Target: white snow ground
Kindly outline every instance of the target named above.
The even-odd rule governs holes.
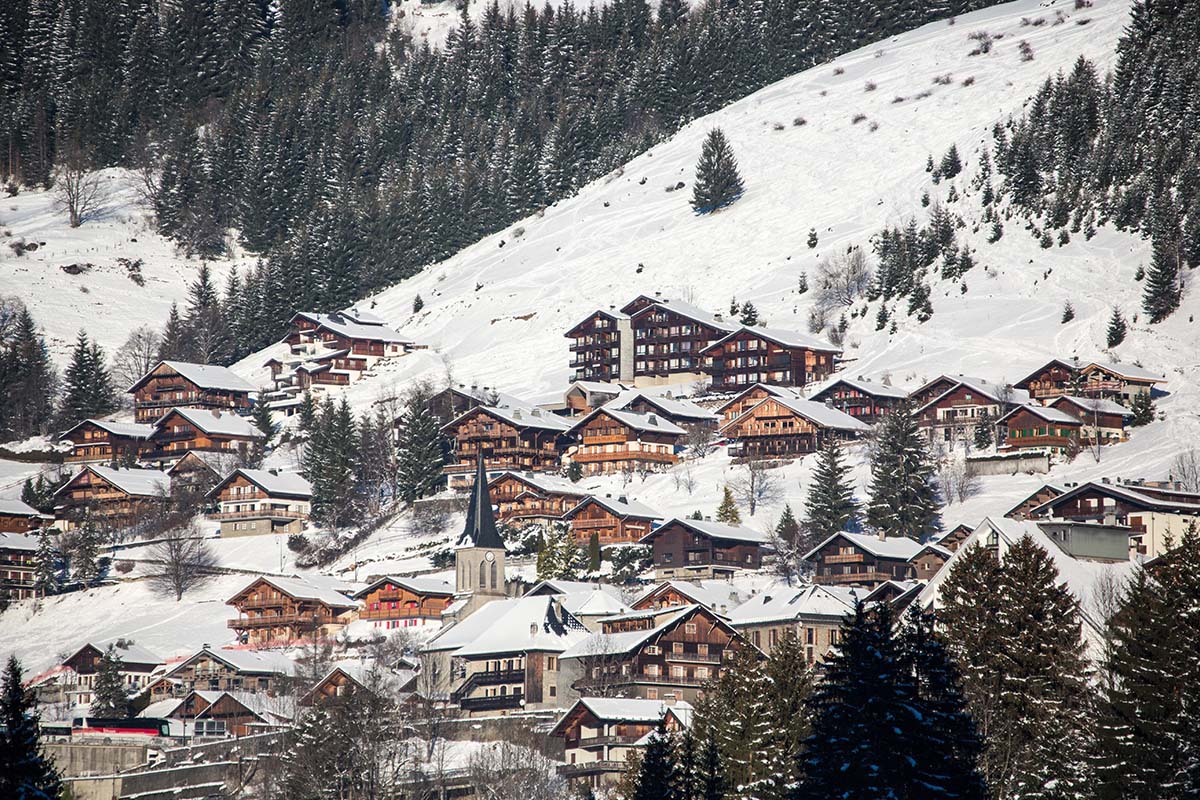
[[[531,400],[543,400],[566,387],[569,370],[564,331],[594,307],[622,304],[636,294],[660,291],[721,311],[733,297],[752,301],[773,327],[803,329],[812,298],[795,291],[802,271],[813,281],[818,260],[854,244],[863,246],[882,225],[926,216],[919,196],[945,197],[950,185],[932,186],[924,162],[956,143],[967,165],[959,189],[973,175],[993,124],[1018,111],[1046,77],[1084,55],[1108,69],[1129,8],[1124,0],[1097,0],[1091,8],[1022,0],[903,34],[779,82],[704,119],[570,198],[371,298],[377,312],[433,349],[385,364],[346,392],[358,410],[421,376],[487,384]],[[912,386],[945,371],[1014,382],[1051,356],[1100,356],[1108,314],[1115,302],[1130,319],[1139,311],[1140,289],[1131,276],[1149,258],[1146,242],[1111,230],[1045,251],[1014,222],[994,246],[971,231],[981,212],[971,197],[950,207],[964,216],[979,265],[966,276],[967,294],[954,285],[935,285],[933,319],[923,326],[900,313],[896,335],[873,331],[875,306],[849,328],[846,372]],[[134,324],[159,323],[198,265],[171,255],[170,246],[129,222],[91,223],[72,233],[53,213],[44,194],[25,193],[0,205],[0,227],[28,237],[30,225],[71,242],[35,273],[43,283],[17,283],[18,270],[39,262],[0,256],[0,291],[24,297],[52,336],[67,342],[96,301],[107,303],[102,342],[116,346]],[[1199,441],[1200,336],[1191,318],[1200,308],[1194,287],[1172,319],[1153,328],[1137,322],[1113,356],[1166,374],[1170,395],[1158,403],[1164,420],[1135,431],[1130,442],[1104,449],[1100,464],[1087,454],[1045,476],[987,477],[980,495],[944,510],[947,525],[1001,514],[1044,480],[1067,481],[1111,476],[1161,478],[1179,449]],[[161,647],[207,642],[218,615],[202,602],[180,617],[178,604],[149,597],[138,583],[45,602],[32,617],[27,604],[0,616],[0,649],[42,664],[62,645],[104,635],[161,636]],[[699,462],[623,486],[619,477],[591,481],[601,492],[624,493],[669,515],[715,510],[722,487],[737,471],[720,451]],[[702,139],[713,126],[723,127],[737,154],[748,192],[737,204],[711,217],[696,218],[687,205],[690,190],[664,191],[679,180],[690,183]],[[336,565],[345,577],[355,563],[369,573],[429,569],[416,547],[435,537],[400,518]],[[160,281],[136,291],[123,275],[108,272],[72,279],[54,268],[93,247],[106,248],[108,263],[121,254],[142,255]],[[232,540],[219,544],[227,566],[277,571],[279,543]],[[786,502],[801,507],[812,458],[780,471],[786,495],[745,521],[765,529]],[[968,56],[974,30],[1003,36],[987,56]],[[265,352],[244,360],[234,369],[260,383]],[[865,455],[853,448],[860,491],[867,486]],[[122,609],[132,596],[142,601],[137,616],[128,620]],[[1023,39],[1033,47],[1034,61],[1022,62],[1016,48]],[[1061,307],[1070,298],[1076,320],[1060,325]],[[805,246],[809,227],[821,234],[817,249]],[[426,307],[413,316],[411,299],[419,292]],[[680,478],[687,471],[695,481],[691,493]],[[137,216],[128,204],[116,216]]]

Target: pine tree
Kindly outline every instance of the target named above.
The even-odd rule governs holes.
[[[1165,197],[1156,197],[1152,213],[1152,259],[1147,275],[1143,298],[1143,306],[1152,324],[1163,321],[1178,308],[1182,297],[1179,272],[1180,262],[1180,238],[1178,212],[1168,191]]]
[[[44,339],[28,309],[22,306],[18,311],[13,331],[7,341],[0,340],[0,437],[6,440],[22,438],[47,431],[51,423],[54,397],[57,386],[57,376],[52,365]]]
[[[588,571],[594,574],[600,570],[602,561],[602,557],[598,534],[594,531],[589,538],[588,547]]]
[[[807,245],[810,249],[815,249],[819,242],[818,234],[815,228],[810,228],[806,241]],[[807,281],[805,281],[805,282],[807,286]]]
[[[994,444],[994,433],[993,422],[990,414],[985,408],[985,410],[976,423],[973,432],[973,443],[976,448],[982,450],[989,448]]]
[[[758,313],[756,307],[751,303],[747,301],[742,305],[741,312],[740,323],[744,326],[756,326],[760,324]]]
[[[297,427],[300,432],[305,435],[311,435],[315,428],[317,423],[317,417],[318,411],[317,404],[310,391],[306,389],[301,397],[301,401],[297,413]]]
[[[715,739],[720,756],[723,775],[728,787],[727,797],[742,800],[758,796],[771,777],[768,772],[777,765],[767,763],[768,750],[772,747],[771,712],[768,699],[771,687],[756,650],[746,647],[738,652],[707,691],[697,708],[693,725],[699,737]]]
[[[802,533],[800,526],[793,513],[790,504],[785,504],[784,509],[776,526],[775,530],[775,534],[778,539],[790,545],[795,545],[798,543]]]
[[[665,724],[660,723],[658,730],[651,735],[642,753],[640,766],[634,793],[628,800],[677,800],[677,767],[672,739],[666,730]]]
[[[703,146],[701,156],[696,168],[696,177],[693,187],[692,208],[699,214],[710,213],[735,202],[743,195],[744,187],[738,171],[736,159],[721,128],[715,128],[709,132]]]
[[[1061,317],[1061,323],[1065,324],[1071,321],[1075,318],[1075,312],[1072,304],[1067,300],[1064,305]]]
[[[1154,406],[1149,392],[1143,392],[1135,395],[1130,405],[1130,410],[1132,414],[1131,425],[1137,427],[1146,425],[1154,421]]]
[[[26,693],[21,666],[15,656],[10,656],[6,665],[3,680],[0,684],[0,759],[0,795],[21,800],[57,800],[62,796],[63,790],[57,769],[41,747],[36,713],[32,696]]]
[[[90,716],[102,718],[127,718],[130,713],[129,697],[126,691],[123,678],[120,672],[124,664],[114,645],[110,644],[98,663],[93,692],[93,700],[90,706]]]
[[[1107,330],[1106,339],[1108,348],[1114,348],[1121,344],[1125,339],[1127,334],[1127,325],[1117,306],[1114,306]]]
[[[741,516],[731,490],[728,486],[724,486],[722,500],[717,510],[716,517],[717,521],[732,525],[736,525],[741,523]]]
[[[263,435],[262,448],[269,448],[274,439],[279,427],[273,420],[273,414],[265,398],[266,390],[259,390],[259,398],[251,412],[251,419],[255,426]]]
[[[580,463],[575,461],[571,461],[567,468],[567,478],[573,483],[577,483],[582,479],[583,475],[582,467]]]
[[[443,439],[437,419],[429,409],[427,392],[415,392],[407,398],[399,420],[398,463],[397,481],[402,501],[410,504],[437,491],[442,482]]]
[[[38,534],[38,548],[35,558],[34,589],[41,596],[47,596],[57,594],[61,587],[58,576],[61,569],[61,553],[55,545],[50,533],[44,531]]]
[[[357,439],[355,422],[345,397],[335,406],[331,398],[327,398],[321,409],[316,428],[306,451],[304,461],[304,472],[312,487],[312,518],[319,523],[336,531],[356,522],[356,513],[361,508],[355,503],[356,485],[354,471]]]
[[[838,532],[859,529],[859,509],[854,497],[850,466],[843,462],[840,442],[834,435],[825,440],[817,461],[805,506],[805,524],[814,544]]]
[[[957,176],[962,170],[962,165],[956,145],[952,145],[944,155],[940,163],[938,171],[943,178],[950,179]]]
[[[415,314],[419,313],[424,307],[424,302],[419,293],[414,298],[412,305],[412,313]]]
[[[83,521],[76,531],[71,561],[74,568],[73,580],[84,586],[94,586],[106,576],[106,559],[100,557],[101,533],[96,523],[89,517]]]
[[[89,418],[106,416],[116,410],[118,406],[111,378],[106,365],[103,351],[94,343],[90,341],[85,331],[81,330],[78,335],[70,364],[65,375],[64,393],[60,407],[60,425],[65,428]]]
[[[160,360],[180,360],[187,361],[190,357],[190,349],[187,328],[176,304],[172,303],[168,318],[161,335],[159,348],[157,356]]]
[[[902,402],[886,415],[881,423],[872,466],[871,498],[867,508],[867,519],[870,525],[890,536],[907,536],[920,541],[938,529],[940,503],[934,480],[934,471],[926,441],[917,427],[908,402]]]

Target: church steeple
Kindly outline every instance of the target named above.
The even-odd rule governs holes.
[[[506,549],[495,522],[483,459],[480,453],[477,462],[475,482],[472,488],[464,530],[458,541],[455,554],[456,566],[456,586],[458,594],[468,596],[468,603],[460,611],[464,618],[484,603],[505,597],[505,563]]]
[[[504,550],[505,546],[497,530],[492,507],[482,452],[480,452],[477,459],[475,482],[471,493],[464,531],[458,542],[459,547],[491,548]]]

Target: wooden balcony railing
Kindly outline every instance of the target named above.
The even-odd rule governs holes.
[[[309,626],[314,627],[337,624],[338,620],[334,617],[329,615],[297,614],[285,614],[281,615],[254,617],[241,617],[229,620],[227,626],[235,630],[245,630],[283,626]]]
[[[463,698],[459,701],[460,708],[465,711],[484,711],[514,709],[522,708],[524,696],[520,694],[511,694],[491,697]]]
[[[865,571],[857,573],[825,575],[819,574],[814,576],[814,583],[836,585],[851,584],[882,583],[896,578],[895,575],[879,571]]]
[[[558,767],[560,774],[569,777],[600,773],[622,773],[629,767],[625,761],[609,760],[599,760],[572,764],[565,764]]]
[[[597,463],[619,461],[638,461],[671,464],[677,463],[679,457],[672,453],[663,453],[648,451],[623,450],[618,452],[590,453],[582,452],[574,454],[571,459],[580,463]]]
[[[836,555],[829,555],[825,556],[821,559],[823,563],[832,564],[860,563],[864,561],[864,554],[860,553],[852,553],[854,554]]]
[[[304,512],[266,508],[260,508],[251,510],[216,512],[207,515],[208,519],[221,520],[242,520],[275,519],[302,520],[308,518],[308,514]]]

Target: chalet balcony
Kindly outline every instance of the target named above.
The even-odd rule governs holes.
[[[280,598],[251,598],[239,602],[238,607],[245,609],[280,608],[293,606],[294,602],[291,598],[278,597]]]
[[[624,432],[612,434],[602,435],[593,435],[585,434],[582,443],[585,446],[594,446],[610,444],[624,445],[629,441],[627,436]]]
[[[860,553],[852,553],[854,554],[834,555],[829,555],[825,556],[821,559],[823,563],[828,564],[860,563],[864,561],[864,554]]]
[[[581,519],[577,517],[570,523],[573,529],[579,531],[613,528],[619,526],[619,521],[614,519]]]
[[[524,694],[511,694],[489,697],[463,698],[458,702],[461,709],[468,712],[477,712],[501,710],[513,710],[523,708]]]
[[[249,510],[216,512],[207,515],[208,519],[219,520],[260,520],[264,519],[295,520],[304,520],[308,518],[308,513],[304,512],[280,509],[263,508]]]
[[[873,583],[881,583],[898,578],[894,574],[878,571],[864,571],[856,573],[827,575],[820,574],[814,575],[814,582],[819,584],[838,585],[849,585]]]
[[[703,664],[722,664],[721,654],[702,654],[691,652],[676,653],[667,651],[664,657],[668,661]]]
[[[668,464],[677,464],[678,458],[675,454],[644,451],[625,450],[616,452],[604,453],[577,453],[571,457],[573,461],[580,463],[597,463],[627,461],[638,461]]]
[[[410,619],[422,619],[441,620],[441,610],[412,608],[382,609],[364,609],[359,612],[358,619],[369,621],[403,620]]]
[[[469,679],[476,685],[493,685],[519,683],[523,683],[525,679],[525,669],[506,669],[497,671],[484,671],[472,673]]]
[[[560,774],[567,777],[583,776],[600,773],[622,773],[629,767],[625,761],[611,760],[599,760],[595,761],[561,765],[558,769]]]
[[[280,615],[255,617],[242,617],[229,620],[226,626],[237,631],[286,626],[316,627],[340,623],[334,616],[315,614],[284,614]]]

